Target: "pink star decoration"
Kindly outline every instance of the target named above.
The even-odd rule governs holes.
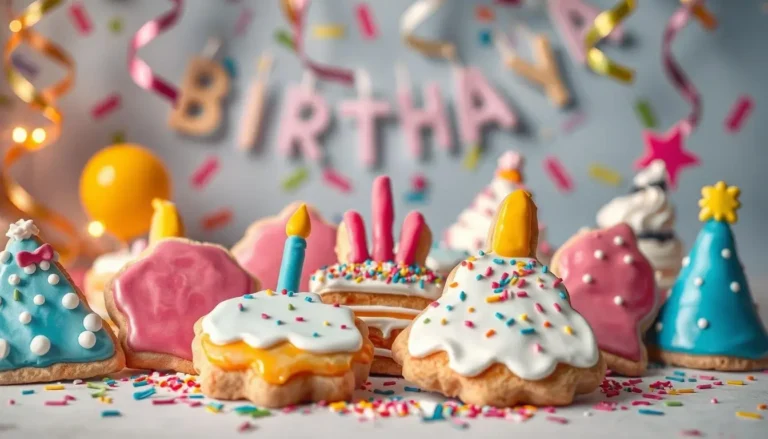
[[[699,158],[694,154],[684,149],[683,140],[684,140],[680,125],[678,124],[662,135],[656,133],[651,131],[644,131],[643,135],[646,147],[645,155],[636,161],[635,167],[641,169],[647,166],[654,160],[661,160],[665,163],[669,178],[669,183],[671,188],[676,188],[678,174],[683,168],[695,166],[699,164]]]

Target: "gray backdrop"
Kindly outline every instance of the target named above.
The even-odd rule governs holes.
[[[221,54],[236,59],[238,72],[226,108],[226,122],[220,133],[209,139],[184,138],[166,127],[170,104],[134,85],[126,70],[127,42],[141,24],[168,9],[169,2],[158,0],[86,0],[85,4],[96,28],[92,34],[83,38],[73,27],[64,7],[40,24],[39,30],[62,44],[77,61],[77,86],[61,102],[66,119],[61,141],[34,156],[16,170],[23,181],[39,197],[67,213],[84,228],[87,220],[78,203],[77,186],[80,171],[91,154],[108,144],[113,132],[124,129],[128,140],[146,145],[162,156],[173,171],[176,198],[192,236],[226,244],[234,243],[252,220],[278,212],[288,202],[299,199],[312,201],[330,218],[349,208],[358,208],[368,217],[370,183],[379,172],[392,175],[400,219],[411,207],[402,198],[414,173],[425,173],[431,186],[428,204],[414,206],[423,210],[432,228],[441,232],[490,180],[498,154],[509,148],[519,150],[527,157],[526,180],[534,192],[553,243],[561,243],[581,226],[593,224],[596,210],[610,198],[627,190],[600,185],[587,177],[588,164],[600,161],[623,173],[628,186],[634,160],[642,154],[641,127],[632,107],[639,96],[649,100],[654,109],[663,130],[688,113],[689,107],[674,90],[661,69],[660,50],[663,26],[679,3],[673,0],[645,0],[627,23],[628,43],[620,50],[608,45],[607,54],[637,69],[637,81],[629,87],[595,75],[570,60],[557,33],[543,8],[496,7],[496,25],[509,32],[514,13],[532,28],[550,36],[577,105],[566,111],[555,109],[537,89],[504,68],[495,49],[479,45],[478,32],[488,26],[474,20],[474,5],[492,1],[452,1],[419,32],[455,40],[465,63],[479,66],[521,116],[523,128],[513,133],[494,129],[486,136],[486,150],[475,173],[462,169],[462,155],[451,155],[433,147],[430,159],[417,163],[407,156],[399,124],[394,120],[381,125],[381,169],[362,170],[357,158],[356,131],[351,122],[336,117],[324,143],[333,164],[353,181],[355,192],[345,195],[321,185],[319,168],[313,163],[309,182],[290,194],[281,190],[280,181],[300,164],[276,154],[275,142],[284,86],[301,80],[302,72],[296,57],[274,42],[273,32],[285,25],[275,0],[188,0],[179,25],[141,51],[141,56],[160,74],[178,84],[190,57],[201,52],[209,36],[221,36],[226,42]],[[763,171],[768,163],[766,150],[768,79],[768,18],[759,0],[712,0],[707,2],[721,22],[718,31],[708,34],[695,21],[678,38],[673,48],[679,62],[703,94],[704,112],[700,127],[691,137],[688,146],[702,158],[702,166],[685,172],[673,197],[679,212],[677,229],[688,246],[699,229],[697,203],[701,186],[722,179],[742,187],[743,206],[736,230],[747,269],[762,275],[768,198]],[[309,23],[337,22],[348,25],[345,40],[307,40],[308,51],[314,59],[370,71],[377,95],[393,99],[395,60],[406,64],[416,86],[430,79],[438,80],[450,105],[455,101],[451,71],[444,62],[427,60],[403,46],[398,35],[398,20],[410,0],[370,1],[381,36],[373,42],[360,39],[350,0],[316,0],[309,15]],[[266,134],[260,154],[243,154],[236,149],[235,142],[245,92],[255,72],[257,57],[266,49],[276,56]],[[757,107],[739,134],[726,134],[722,123],[733,102],[741,93],[753,96]],[[542,159],[549,154],[557,156],[571,172],[577,188],[570,196],[559,193],[542,171]],[[189,175],[210,153],[221,157],[222,170],[204,191],[196,191],[189,186]],[[235,219],[227,228],[203,234],[198,219],[205,213],[217,207],[232,207]],[[123,96],[122,108],[99,121],[91,121],[90,108],[115,90]],[[5,141],[15,123],[38,121],[20,104],[2,110]],[[355,90],[320,82],[319,87],[332,105],[355,95]],[[254,9],[253,21],[244,36],[233,37],[234,25],[244,6]],[[562,133],[559,128],[576,110],[586,113],[586,122],[570,133]],[[50,81],[61,73],[54,65],[38,60],[43,71],[37,82]],[[116,35],[108,31],[108,20],[120,16],[125,30]],[[556,131],[555,137],[545,141],[536,134],[545,126]],[[602,8],[612,6],[614,0],[589,0]]]

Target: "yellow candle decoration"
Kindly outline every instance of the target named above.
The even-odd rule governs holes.
[[[182,220],[173,202],[157,198],[152,200],[152,207],[154,210],[151,220],[151,225],[149,235],[149,243],[152,244],[167,237],[180,237],[184,236],[184,228]]]
[[[535,257],[538,239],[537,208],[533,202],[530,194],[523,190],[517,190],[504,199],[498,211],[495,225],[490,234],[491,251],[500,256],[507,257]]]

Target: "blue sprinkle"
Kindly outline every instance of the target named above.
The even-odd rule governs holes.
[[[465,300],[467,296],[465,292],[463,291],[461,291],[459,295],[459,297],[461,301],[465,301]]]
[[[105,410],[101,412],[101,417],[119,417],[121,416],[121,412],[117,410]]]
[[[375,394],[383,395],[387,396],[392,395],[396,392],[393,390],[388,390],[374,389],[373,392]]]
[[[693,378],[689,378],[688,381],[689,382],[697,382],[697,379]]]
[[[295,293],[292,291],[288,291],[287,294],[288,297],[293,297]]]
[[[405,386],[404,389],[407,392],[413,392],[418,393],[422,392],[422,390],[416,387]]]
[[[135,387],[136,388],[145,386],[149,384],[146,380],[142,380],[144,381],[137,382],[133,382],[133,387]]]
[[[515,323],[515,319],[513,318],[511,318],[506,322],[506,326],[511,326]],[[525,329],[529,329],[533,330],[533,328],[527,328]],[[524,332],[523,332],[524,334],[526,333]]]
[[[666,376],[665,379],[670,380],[676,381],[679,382],[684,382],[686,381],[682,378],[675,376]]]
[[[224,403],[212,402],[208,404],[208,407],[210,407],[216,410],[216,411],[220,411],[224,406]]]
[[[559,294],[560,298],[565,300],[566,298],[567,300],[567,295],[562,291],[560,291]]]
[[[201,394],[188,394],[187,398],[194,399],[203,399],[205,396]]]
[[[548,266],[544,265],[542,267],[542,271],[543,273],[547,273],[548,271]]]
[[[482,250],[481,250],[478,252],[479,256],[484,256],[485,254],[486,253]]]
[[[22,390],[22,395],[27,395],[34,394],[35,392],[35,391],[30,389],[28,390]]]
[[[236,407],[233,409],[236,413],[241,414],[247,414],[255,411],[258,410],[257,407],[250,405],[243,405],[245,406],[240,406]]]
[[[497,294],[503,292],[504,288],[500,288],[502,287],[498,288],[497,288],[492,291]]]
[[[307,302],[311,302],[313,301],[312,297],[307,296],[304,300]]]
[[[515,259],[511,259],[510,261],[510,265],[514,265],[516,264],[516,260]]]
[[[421,279],[419,283],[419,287],[422,289],[424,289],[424,285],[425,285],[424,279]]]
[[[528,327],[520,330],[520,333],[524,335],[529,335],[535,333],[535,329],[533,328]]]
[[[449,311],[451,311],[455,308],[451,305],[446,305],[446,309]]]
[[[685,376],[685,372],[681,371],[673,371],[673,375],[678,376],[684,377]]]
[[[133,399],[136,400],[142,400],[147,398],[155,394],[156,392],[155,388],[150,388],[145,390],[137,392],[133,394]]]
[[[329,273],[327,276],[327,277],[329,280],[333,280],[335,278],[333,274]]]
[[[281,325],[284,323],[280,320],[276,320],[276,325],[280,326]]]
[[[481,274],[477,274],[475,278],[477,280],[481,280],[483,277],[483,275]]]
[[[499,312],[496,312],[494,316],[500,320],[504,320],[505,316]]]
[[[253,299],[253,298],[252,294],[246,294],[242,296],[244,297],[242,298],[247,299]]]
[[[501,265],[505,264],[505,263],[504,259],[498,258],[494,258],[492,261],[496,264]]]
[[[312,336],[316,338],[320,336],[319,333],[315,332],[314,331],[312,335],[314,335]]]
[[[637,412],[641,414],[648,415],[663,416],[664,414],[664,412],[654,410],[646,409],[641,409]]]
[[[428,418],[423,418],[423,421],[427,422],[440,420],[444,420],[445,418],[443,414],[443,407],[441,404],[437,404],[435,408],[434,412],[432,416]]]
[[[236,78],[237,76],[237,71],[235,61],[232,57],[227,57],[222,60],[222,64],[224,68],[227,72],[231,79],[232,78]]]

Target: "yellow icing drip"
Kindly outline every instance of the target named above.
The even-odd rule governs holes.
[[[342,375],[349,371],[354,363],[368,364],[372,361],[374,354],[374,347],[370,340],[364,339],[362,348],[358,352],[347,353],[317,354],[301,350],[287,341],[266,349],[260,349],[254,348],[242,341],[223,345],[218,345],[211,342],[208,334],[203,334],[201,338],[202,349],[210,363],[226,371],[242,370],[251,368],[256,372],[267,382],[271,384],[281,385],[288,381],[293,376],[305,373],[324,376],[337,376]]]

